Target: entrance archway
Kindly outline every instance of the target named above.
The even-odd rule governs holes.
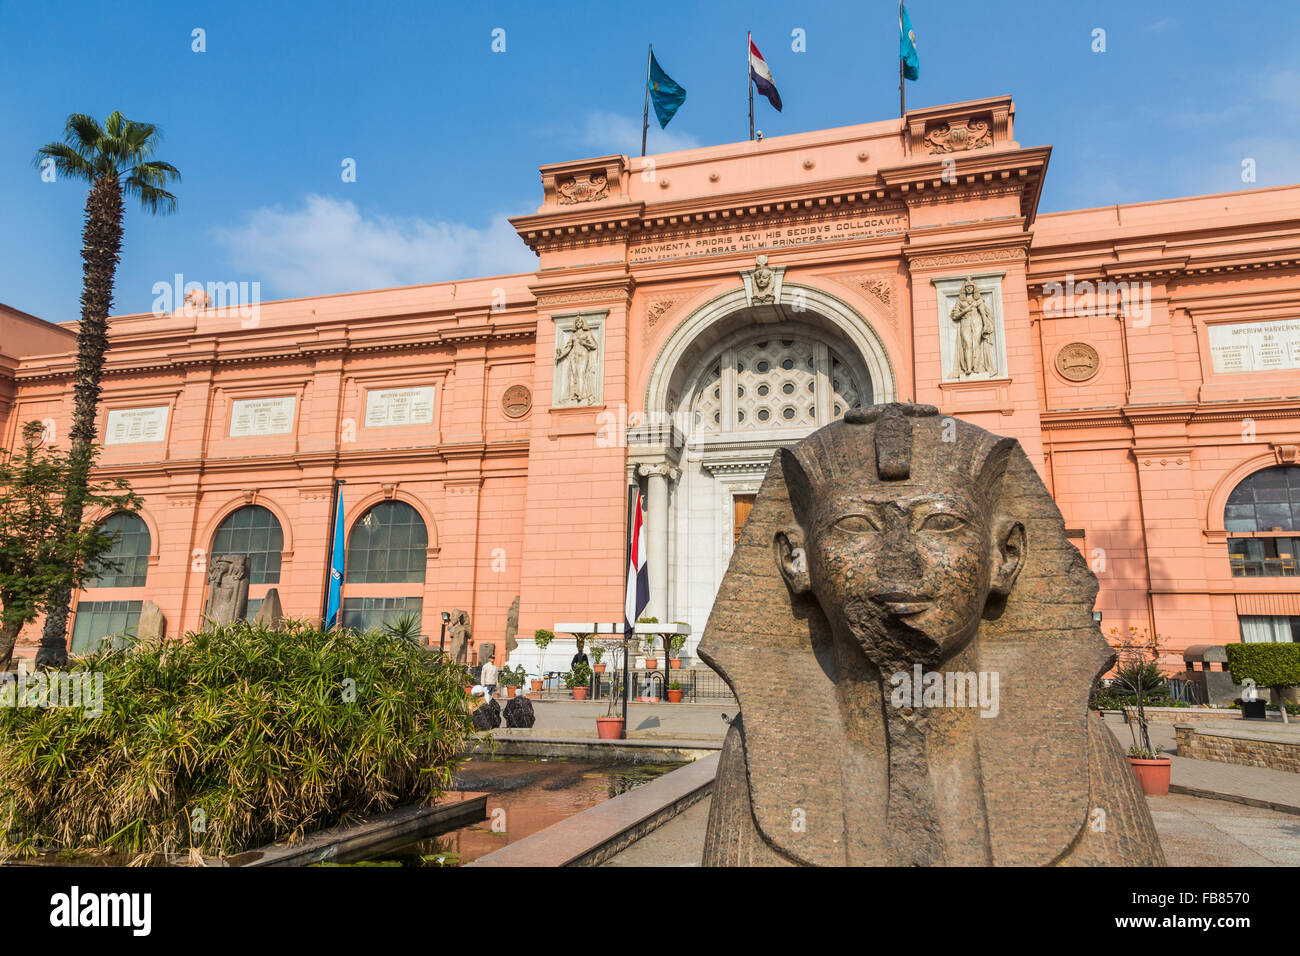
[[[841,416],[852,406],[896,400],[898,383],[884,345],[868,321],[836,297],[814,287],[784,284],[780,302],[774,306],[749,307],[743,288],[715,298],[688,316],[661,347],[648,379],[645,406],[652,420],[675,422],[676,447],[631,448],[630,459],[648,479],[647,516],[651,594],[649,613],[665,621],[685,621],[692,626],[687,651],[692,656],[731,554],[738,531],[776,449]]]

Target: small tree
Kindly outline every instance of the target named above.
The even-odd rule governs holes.
[[[534,635],[534,640],[539,652],[538,663],[539,671],[544,679],[545,672],[544,665],[545,652],[550,643],[554,640],[554,633],[546,629],[536,629]]]
[[[33,421],[22,426],[22,446],[13,453],[0,449],[0,665],[2,671],[10,666],[17,637],[22,628],[78,588],[90,568],[94,574],[117,570],[116,562],[102,560],[116,541],[116,534],[102,532],[97,521],[83,519],[69,532],[61,519],[66,485],[76,466],[70,455],[42,443],[42,423]],[[108,482],[93,482],[87,487],[85,501],[88,508],[121,511],[138,511],[141,502],[123,478]]]
[[[1300,643],[1236,643],[1224,645],[1233,682],[1242,684],[1248,679],[1253,680],[1256,685],[1270,688],[1277,698],[1283,721],[1289,722],[1285,701],[1281,695],[1283,688],[1300,686]]]
[[[1162,655],[1158,634],[1149,636],[1145,630],[1130,626],[1126,635],[1121,638],[1117,628],[1112,628],[1110,642],[1117,652],[1117,673],[1122,675],[1122,690],[1135,696],[1136,732],[1131,721],[1130,728],[1133,744],[1129,752],[1130,756],[1151,760],[1159,755],[1159,748],[1152,749],[1143,699],[1152,691],[1152,681],[1163,683],[1165,677],[1159,672]]]

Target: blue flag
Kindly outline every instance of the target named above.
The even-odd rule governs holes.
[[[686,97],[686,90],[674,81],[662,70],[651,51],[648,86],[655,113],[661,128],[665,128],[683,103]]]
[[[340,487],[337,495],[330,567],[326,616],[324,626],[325,631],[337,626],[341,602],[341,588],[344,566],[344,525],[342,495]]]
[[[903,64],[903,74],[906,79],[916,81],[919,77],[919,60],[913,28],[908,14],[904,6],[900,2],[900,58]]]

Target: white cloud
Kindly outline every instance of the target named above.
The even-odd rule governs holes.
[[[299,208],[263,207],[248,214],[240,225],[213,230],[235,267],[262,282],[265,293],[278,297],[297,297],[400,286],[533,270],[538,262],[503,216],[481,229],[466,224],[408,217],[364,216],[352,202],[319,195],[307,195]]]
[[[596,154],[603,155],[616,153],[639,157],[641,148],[642,116],[631,117],[608,111],[589,111],[585,117],[585,125],[579,136],[581,143]],[[689,133],[661,130],[652,112],[647,139],[647,154],[655,154],[695,148],[700,145],[698,140]]]

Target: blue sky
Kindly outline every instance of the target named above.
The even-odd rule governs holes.
[[[757,100],[757,124],[769,136],[883,119],[898,115],[896,5],[890,0],[846,2],[542,3],[154,2],[3,2],[0,12],[0,301],[57,322],[78,317],[83,189],[78,183],[43,183],[30,163],[37,146],[60,137],[67,113],[124,114],[163,127],[160,156],[183,170],[178,213],[161,219],[129,212],[114,312],[149,311],[158,281],[260,281],[263,300],[526,270],[533,260],[503,218],[535,210],[541,198],[538,164],[612,152],[638,152],[646,44],[652,40],[663,68],[688,90],[688,99],[664,135],[652,124],[651,151],[740,140],[748,136],[743,35],[752,28],[785,102],[783,115]],[[912,0],[908,5],[920,49],[921,80],[907,84],[909,107],[1012,93],[1019,142],[1054,146],[1041,209],[1047,211],[1300,182],[1300,3],[1104,2]],[[1243,184],[1241,163],[1253,158],[1258,181]],[[491,52],[493,29],[505,29],[505,53]],[[356,160],[356,182],[341,181],[345,158]],[[194,28],[205,30],[206,52],[192,52]],[[1105,30],[1106,53],[1091,51],[1097,28]],[[806,52],[792,50],[793,30],[804,30]]]

